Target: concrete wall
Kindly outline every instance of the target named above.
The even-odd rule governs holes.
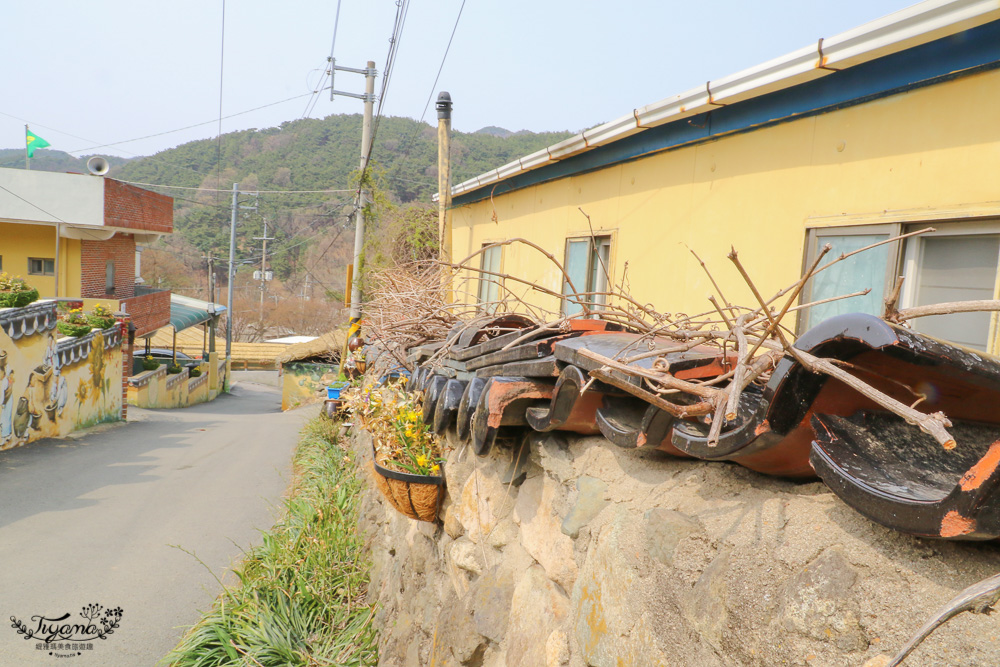
[[[104,225],[104,179],[88,175],[47,172],[5,168],[0,170],[0,184],[4,185],[0,192],[0,220],[38,221],[52,223],[60,222],[99,227]],[[43,210],[32,204],[39,204]]]
[[[213,400],[224,390],[228,367],[225,359],[219,359],[218,353],[210,353],[208,360],[197,366],[203,373],[198,377],[190,377],[188,368],[177,374],[166,373],[167,364],[162,364],[156,369],[140,373],[128,379],[128,405],[144,408],[158,409],[181,408]]]
[[[479,249],[484,243],[516,237],[529,238],[563,260],[566,238],[591,233],[580,207],[591,217],[595,233],[613,235],[610,275],[616,284],[626,275],[633,296],[641,303],[653,303],[659,311],[695,313],[710,309],[705,296],[713,292],[711,283],[688,250],[693,249],[707,262],[726,296],[733,302],[755,305],[755,300],[725,256],[733,246],[766,296],[791,283],[801,274],[806,228],[886,222],[934,221],[937,226],[956,220],[1000,215],[1000,204],[995,175],[1000,169],[1000,127],[994,116],[1000,97],[1000,71],[992,70],[921,88],[855,106],[650,155],[637,160],[540,184],[454,209],[453,255],[457,260]],[[561,292],[561,273],[545,257],[525,246],[508,246],[503,251],[503,271]],[[558,299],[529,291],[526,300],[558,312]]]
[[[120,419],[122,414],[122,333],[120,323],[104,331],[95,331],[82,338],[59,338],[55,329],[56,307],[54,302],[35,303],[20,309],[0,309],[0,449],[10,448],[43,438],[64,435],[76,429]]]
[[[873,524],[848,507],[820,482],[796,483],[763,476],[737,466],[672,458],[656,452],[619,448],[601,437],[566,437],[535,434],[518,473],[508,475],[516,454],[510,447],[496,447],[489,457],[479,458],[449,435],[452,450],[444,467],[448,488],[440,525],[409,520],[383,501],[372,483],[365,494],[360,525],[369,538],[374,566],[368,591],[377,607],[380,665],[509,667],[745,666],[873,667],[895,652],[938,609],[962,589],[996,573],[996,548],[990,545],[916,539]],[[1000,664],[995,619],[964,614],[937,631],[906,661],[907,667]],[[362,462],[371,458],[370,436],[356,431],[351,442]]]

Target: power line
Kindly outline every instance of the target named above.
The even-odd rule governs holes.
[[[0,188],[13,196],[38,210],[60,222],[68,224],[66,221],[40,207],[36,204],[30,201],[1,185]]]
[[[458,13],[449,39],[436,75],[422,113],[417,123],[422,124],[434,95],[441,74],[447,58],[463,12],[465,4],[465,0],[463,0]],[[398,172],[409,157],[412,150],[414,141],[423,128],[419,127],[414,130],[405,145],[402,158],[396,161],[394,171]]]
[[[214,119],[178,128],[131,139],[87,147],[81,149],[64,151],[69,154],[82,153],[102,148],[111,147],[166,135],[217,123],[219,119]],[[312,93],[304,93],[235,113],[224,116],[220,120],[226,120],[291,101],[310,95]],[[93,141],[53,128],[47,128],[65,135],[86,141]],[[0,114],[19,120],[24,120],[1,111]],[[155,158],[155,156],[140,156],[138,157]],[[40,127],[48,127],[41,124],[36,124]],[[123,151],[134,155],[139,156],[128,151]],[[35,126],[36,123],[29,123]]]
[[[327,60],[329,69],[326,69],[317,89],[313,91],[313,97],[307,103],[302,118],[310,116],[319,98],[319,93],[325,88],[321,88],[323,79],[327,76],[333,77],[333,59],[334,55],[341,4],[341,0],[338,0],[335,18],[335,22],[329,58]]]
[[[379,96],[379,103],[373,124],[367,153],[365,157],[365,164],[360,177],[357,192],[359,197],[367,173],[370,168],[372,154],[382,114],[382,110],[387,93],[389,83],[393,72],[397,52],[409,6],[408,0],[396,0],[397,12],[388,50],[382,85]]]
[[[222,126],[223,92],[225,29],[225,16],[226,0],[222,0],[221,36],[220,45],[219,110],[217,148],[217,162],[216,166],[217,178],[217,186],[221,186],[221,158]]]
[[[352,193],[357,192],[353,189],[346,189],[342,190],[254,190],[253,192],[257,194],[335,194]],[[201,187],[181,186],[128,181],[120,181],[132,185],[175,189],[214,192],[232,192],[232,189],[205,188]]]

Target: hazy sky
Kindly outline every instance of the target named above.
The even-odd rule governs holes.
[[[448,89],[455,103],[453,127],[464,132],[494,124],[511,130],[579,130],[627,114],[631,110],[834,35],[912,4],[906,0],[841,0],[835,3],[807,0],[621,1],[467,0],[438,85],[431,88],[463,0],[411,0],[385,102],[384,114],[420,118],[430,93]],[[25,121],[54,148],[83,154],[147,155],[195,139],[214,137],[218,131],[223,0],[33,0],[6,0],[0,7],[0,147],[23,148]],[[338,0],[228,0],[225,5],[224,69],[222,73],[222,116],[227,116],[298,95],[303,97],[222,121],[222,131],[267,127],[302,117],[331,49]],[[341,66],[362,67],[368,59],[376,61],[380,86],[397,6],[392,0],[342,0],[334,55]],[[325,91],[311,112],[313,118],[361,111],[361,102],[350,98],[331,100]],[[337,73],[336,89],[363,92],[363,76]],[[131,140],[205,122],[199,127],[142,140]],[[432,103],[424,120],[436,122]]]

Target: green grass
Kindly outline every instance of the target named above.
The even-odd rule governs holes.
[[[377,664],[377,637],[373,625],[374,605],[367,600],[368,561],[364,544],[355,527],[362,484],[355,474],[355,458],[336,443],[336,423],[318,417],[306,425],[294,461],[298,475],[291,497],[286,502],[286,515],[245,558],[236,571],[240,584],[226,590],[207,614],[162,662],[179,666],[242,665],[322,665],[355,666]]]

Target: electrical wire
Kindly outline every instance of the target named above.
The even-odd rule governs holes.
[[[375,117],[372,123],[372,128],[367,152],[365,156],[365,163],[360,175],[358,187],[356,191],[359,198],[360,197],[363,184],[371,163],[371,159],[382,114],[382,110],[387,94],[388,87],[394,68],[395,60],[409,7],[408,0],[397,0],[397,11],[395,19],[384,71],[382,85],[379,96],[379,103]]]
[[[353,189],[346,189],[342,190],[256,190],[252,193],[259,194],[332,194],[353,193],[357,191]],[[209,188],[185,186],[179,186],[128,181],[119,181],[130,185],[175,189],[214,192],[232,192],[231,188],[227,189]]]
[[[66,221],[47,211],[31,201],[21,196],[5,187],[0,184],[0,188],[13,196],[47,215],[59,222],[68,224]]]
[[[417,123],[422,124],[431,103],[447,58],[463,12],[466,0],[462,0],[453,28],[436,75],[422,113]],[[418,126],[410,136],[404,147],[403,154],[401,158],[395,162],[393,171],[397,172],[402,169],[410,155],[416,138],[420,133],[423,128]]]
[[[329,76],[331,80],[331,90],[334,73],[334,53],[339,22],[339,15],[341,7],[341,0],[338,0],[335,16],[335,22],[330,52],[328,60],[329,69],[326,71],[325,76]],[[307,103],[302,118],[309,117],[314,109],[319,98],[319,94],[324,88],[320,87],[313,91],[313,97]],[[322,86],[322,78],[319,85]]]
[[[222,0],[221,34],[220,45],[219,91],[218,135],[217,140],[217,155],[216,164],[217,186],[221,187],[221,160],[222,126],[223,94],[224,72],[225,30],[225,26],[226,0]],[[216,198],[218,202],[218,193]]]
[[[85,148],[65,151],[70,154],[85,153],[90,151],[134,142],[166,135],[200,127],[217,123],[219,119],[214,118],[210,120],[174,129],[126,140],[91,146]],[[312,93],[304,93],[235,113],[224,116],[220,120],[226,120],[298,99],[309,95]],[[92,143],[92,140],[76,136],[54,128],[48,128],[56,132]],[[0,114],[19,120],[24,120],[1,111]],[[131,155],[148,158],[155,158],[155,156],[143,156],[122,150]],[[47,126],[38,123],[39,128]]]

